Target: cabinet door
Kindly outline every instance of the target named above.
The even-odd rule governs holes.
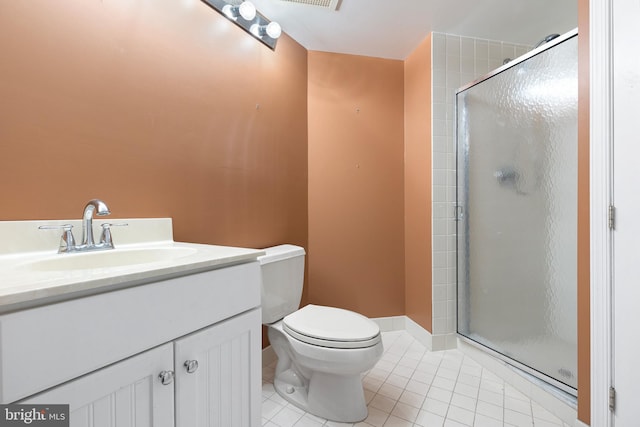
[[[169,343],[99,370],[19,402],[33,404],[70,404],[70,427],[174,427],[174,384],[162,385],[159,376],[160,372],[173,369],[173,345]]]
[[[261,422],[260,410],[261,400],[261,316],[260,309],[255,309],[215,325],[176,341],[174,350],[176,365],[176,427],[258,427]],[[190,374],[184,364],[189,361],[197,361],[198,368],[194,370],[194,362]]]

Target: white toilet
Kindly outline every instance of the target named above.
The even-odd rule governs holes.
[[[368,417],[361,376],[378,362],[383,352],[380,330],[376,323],[362,315],[346,310],[331,307],[308,305],[298,310],[301,298],[304,278],[304,248],[291,245],[281,245],[265,249],[266,255],[258,258],[262,271],[262,323],[268,326],[268,334],[271,345],[278,357],[274,383],[275,389],[283,398],[311,414],[337,422],[358,422]]]

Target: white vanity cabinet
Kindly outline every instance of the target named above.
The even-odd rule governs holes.
[[[161,384],[158,376],[165,368],[173,366],[173,349],[171,344],[166,344],[160,347],[153,349],[59,386],[17,403],[46,404],[70,404],[70,427],[109,427],[113,426],[124,427],[174,427],[174,387]]]
[[[176,427],[241,427],[259,426],[261,422],[261,353],[256,354],[255,349],[261,347],[261,310],[254,310],[183,338],[175,342],[176,378],[175,384],[176,414]],[[187,372],[190,363],[192,372]]]
[[[4,403],[70,404],[72,427],[96,426],[137,427],[142,426],[165,427],[248,427],[260,425],[261,385],[261,354],[260,265],[254,261],[147,284],[0,315],[0,400]],[[165,385],[160,376],[165,372]]]

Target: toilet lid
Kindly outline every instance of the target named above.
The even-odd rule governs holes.
[[[283,320],[283,329],[297,339],[310,344],[334,348],[361,348],[373,346],[380,341],[380,331],[377,324],[363,315],[347,310],[331,307],[312,305],[308,305],[287,316]]]

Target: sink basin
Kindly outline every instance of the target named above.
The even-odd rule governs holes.
[[[256,258],[265,253],[260,250],[174,241],[171,218],[119,218],[116,222],[130,225],[116,229],[115,249],[72,253],[55,253],[60,244],[61,230],[42,231],[55,226],[64,228],[67,223],[78,229],[83,225],[81,220],[0,221],[0,311],[0,315],[18,310],[61,302],[81,296],[95,295],[149,283],[153,283],[240,264],[256,262]]]
[[[80,270],[136,266],[143,264],[176,260],[196,253],[197,249],[181,247],[173,247],[159,248],[154,248],[119,249],[82,253],[61,254],[51,257],[26,262],[20,265],[21,269],[25,269],[33,271],[57,271]]]

